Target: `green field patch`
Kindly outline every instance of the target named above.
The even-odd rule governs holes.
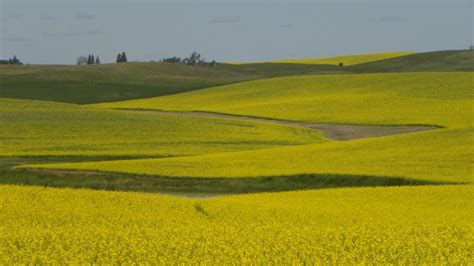
[[[438,51],[412,54],[404,56],[363,63],[351,66],[346,69],[347,71],[361,73],[372,73],[376,72],[380,73],[389,72],[413,72],[428,71],[432,72],[434,71],[438,72],[443,71],[474,71],[474,52],[469,50],[455,50],[451,51]]]
[[[83,104],[116,101],[167,95],[179,93],[225,84],[268,77],[309,74],[340,73],[339,69],[334,66],[312,66],[288,64],[280,64],[276,67],[271,64],[259,64],[251,66],[235,66],[227,64],[219,64],[214,68],[193,67],[179,64],[163,63],[128,63],[124,64],[112,64],[77,66],[25,65],[21,66],[9,65],[0,65],[0,98],[29,99],[51,101]]]
[[[401,177],[391,177],[360,175],[314,174],[308,174],[284,176],[244,177],[235,178],[177,177],[158,176],[138,174],[128,174],[117,172],[105,172],[81,170],[35,169],[26,169],[21,167],[9,172],[11,176],[0,179],[0,183],[7,184],[30,184],[57,187],[69,187],[127,191],[157,192],[175,195],[195,197],[226,195],[245,193],[273,192],[299,190],[335,188],[340,187],[398,186],[463,184],[463,183],[419,180]]]

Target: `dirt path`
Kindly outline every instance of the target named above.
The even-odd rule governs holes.
[[[261,118],[235,115],[204,112],[166,111],[138,109],[119,109],[121,110],[139,112],[146,112],[163,114],[174,115],[196,116],[201,117],[212,117],[228,119],[243,120],[274,123],[309,128],[321,132],[326,137],[333,140],[344,141],[357,139],[377,137],[423,131],[441,128],[436,126],[414,126],[406,125],[398,126],[376,125],[361,125],[339,124],[323,124],[315,123],[297,122],[273,119]]]

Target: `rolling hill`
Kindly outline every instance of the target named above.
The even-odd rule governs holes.
[[[230,120],[202,117],[190,117],[174,115],[107,110],[67,104],[38,101],[4,99],[0,99],[0,122],[1,126],[0,137],[0,157],[27,156],[124,156],[133,157],[154,156],[159,157],[193,155],[206,153],[265,148],[282,145],[295,145],[326,141],[321,135],[316,132],[303,128],[296,128],[288,126],[248,121]]]
[[[288,63],[221,65],[212,70],[165,64],[128,64],[79,67],[47,66],[0,67],[2,97],[26,97],[86,103],[160,95],[152,98],[81,105],[32,100],[0,99],[0,260],[0,264],[274,264],[378,264],[467,265],[473,263],[474,223],[474,177],[472,169],[474,155],[473,88],[474,72],[458,71],[470,69],[471,54],[458,51],[409,55],[340,68],[333,65],[307,65]],[[301,123],[325,123],[324,127],[355,128],[371,131],[383,130],[397,135],[363,134],[365,138],[329,140]],[[147,193],[102,191],[96,189],[173,193],[173,196]],[[424,128],[423,132],[397,131],[395,126]],[[403,71],[417,73],[364,73]],[[224,195],[251,192],[266,192],[241,195]],[[252,117],[265,117],[254,122]],[[248,81],[264,77],[276,78]]]
[[[275,78],[241,83],[217,87],[176,95],[111,103],[96,104],[95,107],[110,108],[151,109],[181,111],[203,111],[282,119],[283,120],[344,124],[380,124],[384,125],[415,124],[446,126],[466,125],[471,123],[469,118],[472,114],[472,88],[473,72],[457,73],[401,73],[379,74],[345,75],[306,76]]]
[[[448,71],[474,71],[474,51],[453,50],[455,51],[437,51],[433,52],[419,53],[377,61],[364,63],[348,67],[347,71],[359,73],[367,73],[402,72],[418,72],[427,71],[431,72]]]
[[[404,56],[414,54],[410,52],[386,52],[384,53],[358,54],[354,55],[340,56],[324,58],[304,59],[298,59],[278,60],[270,61],[270,63],[282,63],[303,64],[307,64],[311,65],[315,64],[322,65],[339,65],[339,63],[343,63],[344,66],[354,65],[376,61]]]
[[[436,52],[404,55],[400,53],[375,54],[351,56],[339,58],[315,60],[309,59],[312,64],[298,63],[300,60],[277,63],[225,64],[219,64],[212,69],[165,63],[140,63],[112,64],[81,66],[52,66],[28,65],[22,66],[0,65],[0,98],[32,99],[82,104],[108,102],[168,95],[191,91],[226,84],[272,77],[278,77],[298,75],[314,75],[350,73],[408,72],[425,71],[474,71],[474,53],[467,51],[442,51]],[[333,63],[342,59],[355,63],[361,63],[341,68]],[[379,60],[369,63],[362,63],[373,60]]]
[[[112,64],[77,66],[10,66],[6,65],[0,66],[0,97],[9,98],[30,99],[74,103],[89,103],[149,97],[171,94],[186,91],[249,79],[251,78],[234,73],[203,68],[195,68],[182,65],[163,63],[128,63],[126,64]]]
[[[343,124],[436,125],[444,128],[432,131],[344,142],[335,142],[243,152],[235,152],[166,159],[148,159],[68,164],[31,165],[26,168],[75,169],[111,172],[140,173],[157,176],[204,178],[262,178],[278,176],[292,176],[296,178],[303,175],[323,176],[327,175],[354,176],[395,177],[419,180],[450,182],[474,182],[471,170],[472,160],[472,128],[472,81],[474,73],[455,73],[405,73],[354,75],[306,76],[269,79],[242,83],[158,98],[94,105],[105,108],[131,108],[191,111],[195,110],[290,120]]]
[[[87,103],[108,102],[173,94],[225,84],[270,77],[293,75],[336,73],[340,72],[337,66],[319,65],[310,66],[290,64],[280,64],[276,65],[262,64],[239,66],[219,64],[214,69],[167,63],[124,63],[122,64],[113,64],[74,66],[27,65],[23,66],[5,65],[0,65],[0,98],[30,99],[83,104]]]

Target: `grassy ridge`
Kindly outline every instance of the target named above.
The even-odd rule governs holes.
[[[422,53],[418,53],[410,55],[377,61],[364,63],[348,67],[346,71],[361,73],[372,73],[376,72],[380,73],[387,72],[409,72],[432,71],[474,71],[474,51],[456,51],[441,51]]]
[[[120,100],[165,95],[249,79],[248,77],[234,73],[203,68],[196,68],[180,65],[164,63],[128,63],[126,64],[112,64],[85,66],[0,66],[0,97],[43,100],[76,103],[89,103]]]
[[[474,241],[473,186],[408,187],[344,189],[250,195],[207,199],[189,199],[147,194],[14,186],[1,185],[0,190],[0,264],[36,264],[41,263],[64,264],[156,263],[171,264],[230,264],[250,262],[260,264],[316,263],[321,264],[469,264],[473,262],[472,251]]]
[[[193,155],[206,153],[266,148],[284,145],[291,145],[325,141],[323,137],[316,132],[306,129],[247,121],[232,121],[216,118],[173,116],[97,109],[67,104],[52,103],[48,102],[5,99],[0,99],[0,156],[129,156],[127,157]]]
[[[349,73],[367,73],[412,71],[474,71],[474,53],[467,51],[442,51],[438,52],[405,55],[398,53],[363,55],[338,58],[317,60],[309,59],[314,64],[309,64],[303,60],[301,64],[296,61],[277,63],[257,63],[236,65],[232,64],[219,64],[213,69],[194,67],[165,63],[136,63],[81,66],[18,66],[4,65],[0,66],[0,97],[24,99],[32,99],[84,104],[89,103],[107,102],[167,95],[190,91],[219,85],[264,78],[297,75],[332,74]],[[341,68],[336,65],[344,58],[347,67]],[[379,60],[374,62],[351,65],[372,60]]]
[[[342,62],[344,66],[366,63],[376,61],[393,58],[414,54],[410,52],[384,52],[382,53],[361,54],[355,55],[339,56],[326,58],[304,59],[299,59],[277,60],[271,61],[271,63],[281,63],[304,64],[308,64],[331,65],[337,65]]]
[[[306,74],[331,73],[337,73],[341,71],[335,66],[311,66],[288,64],[261,64],[242,66],[236,66],[225,64],[219,64],[213,69],[186,66],[177,64],[163,63],[129,63],[125,64],[112,64],[81,66],[22,66],[0,65],[0,98],[32,99],[82,104],[89,103],[106,102],[166,95],[179,93],[224,84],[269,77]]]

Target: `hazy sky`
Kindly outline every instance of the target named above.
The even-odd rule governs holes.
[[[0,0],[0,59],[17,55],[22,61],[35,64],[72,64],[77,56],[92,53],[100,56],[103,62],[113,62],[119,51],[126,51],[129,59],[136,61],[158,60],[164,57],[189,55],[194,50],[198,51],[207,59],[221,61],[253,61],[275,59],[317,57],[386,51],[426,51],[448,49],[466,49],[473,42],[473,4],[474,0],[457,0],[435,1],[422,0],[326,1],[246,1],[224,0],[212,2],[195,0],[161,1],[88,1],[72,0],[52,1]]]

